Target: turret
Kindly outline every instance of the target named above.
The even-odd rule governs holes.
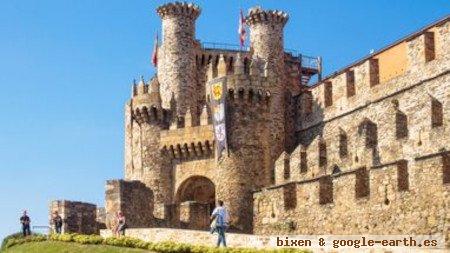
[[[283,29],[289,18],[287,13],[276,10],[264,10],[259,7],[251,8],[245,21],[250,26],[250,34],[251,50],[253,58],[262,59],[265,63],[261,71],[265,77],[267,77],[267,88],[271,94],[270,115],[268,119],[271,136],[269,141],[271,152],[271,161],[269,166],[273,167],[275,161],[284,150],[288,146],[286,142],[286,107],[287,87],[286,83],[285,69]],[[255,69],[254,71],[260,71]]]
[[[162,219],[165,218],[165,206],[171,202],[171,190],[170,161],[164,151],[160,150],[160,131],[168,128],[170,119],[170,113],[161,107],[160,85],[156,77],[152,78],[147,84],[142,76],[138,84],[133,82],[132,97],[125,107],[125,180],[138,180],[144,183],[152,191],[155,205],[154,210],[154,217]]]
[[[195,115],[197,114],[196,109],[197,98],[196,87],[196,65],[195,56],[196,52],[195,29],[195,21],[200,14],[200,8],[193,4],[175,2],[163,5],[157,8],[157,12],[162,20],[162,24],[163,40],[158,52],[158,66],[157,73],[161,91],[162,107],[169,110],[171,104],[172,94],[177,106],[174,115],[183,117],[188,109]]]
[[[251,8],[245,22],[250,26],[250,37],[251,47],[254,56],[265,60],[275,65],[276,68],[281,67],[284,63],[284,50],[283,29],[288,20],[288,16],[285,12],[274,10],[263,10],[259,7]]]

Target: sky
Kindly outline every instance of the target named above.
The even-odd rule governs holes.
[[[132,80],[142,75],[147,79],[154,75],[154,68],[149,64],[155,32],[160,30],[160,20],[154,9],[167,1],[143,0],[123,1],[115,0],[102,1],[96,0],[1,0],[0,5],[0,213],[1,220],[0,238],[20,230],[19,217],[23,209],[29,210],[33,226],[48,225],[48,207],[51,200],[60,199],[85,201],[103,206],[105,180],[123,178],[124,119],[123,108],[130,95]],[[450,4],[448,0],[421,1],[417,0],[380,0],[374,1],[344,0],[243,0],[211,1],[195,1],[203,10],[197,22],[197,38],[204,42],[216,42],[238,44],[238,16],[240,7],[245,10],[256,5],[269,9],[279,9],[290,13],[290,18],[285,30],[285,47],[297,50],[307,55],[323,57],[325,74],[331,73],[367,55],[371,49],[377,50],[449,14]]]

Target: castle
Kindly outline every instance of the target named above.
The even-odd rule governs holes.
[[[285,12],[251,8],[245,18],[250,31],[250,50],[209,48],[195,39],[195,22],[201,12],[197,5],[177,2],[160,6],[156,11],[162,20],[162,42],[158,50],[157,75],[150,80],[132,84],[131,99],[125,104],[125,180],[111,180],[106,182],[106,224],[111,227],[116,211],[124,212],[130,228],[161,227],[199,229],[208,229],[209,216],[216,200],[223,199],[231,215],[231,229],[236,232],[265,234],[444,234],[448,243],[450,232],[450,74],[450,16],[445,18],[324,78],[312,85],[307,82],[311,76],[320,73],[320,63],[311,65],[307,58],[284,50],[283,29],[289,18]],[[219,81],[226,84],[226,120],[228,152],[220,157],[216,151],[210,104],[211,84]]]

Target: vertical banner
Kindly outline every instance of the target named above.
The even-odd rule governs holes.
[[[214,132],[216,142],[217,156],[217,160],[221,157],[224,150],[228,150],[227,142],[226,123],[226,78],[218,78],[210,81],[210,96],[212,116],[213,120]]]

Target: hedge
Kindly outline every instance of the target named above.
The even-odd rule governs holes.
[[[72,242],[83,244],[100,244],[112,246],[134,248],[145,249],[156,252],[165,253],[306,253],[312,251],[292,248],[270,249],[240,248],[220,248],[207,246],[170,242],[160,242],[156,243],[148,242],[139,239],[128,237],[114,237],[104,238],[98,235],[65,234],[52,234],[48,236],[40,235],[35,234],[27,237],[18,234],[14,234],[5,238],[2,245],[2,250],[21,244],[29,242],[51,241]]]
[[[47,237],[43,235],[35,234],[25,237],[24,238],[22,234],[15,234],[8,236],[3,240],[1,249],[2,251],[5,249],[18,245],[31,242],[39,242],[46,241]]]

